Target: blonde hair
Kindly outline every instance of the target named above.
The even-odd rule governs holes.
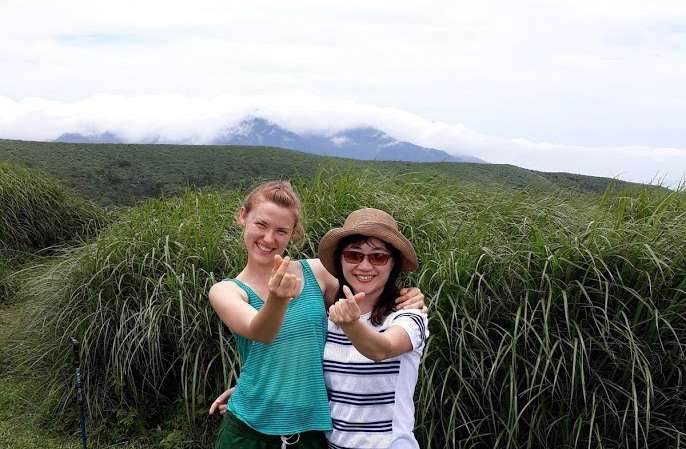
[[[257,187],[246,196],[243,202],[242,206],[248,214],[258,204],[264,201],[269,201],[279,206],[284,207],[292,211],[295,221],[292,238],[297,239],[304,237],[304,227],[302,223],[302,203],[300,198],[288,181],[270,181],[262,184]],[[236,221],[240,224],[240,208],[236,214]]]

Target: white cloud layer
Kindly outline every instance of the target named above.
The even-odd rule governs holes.
[[[309,93],[293,92],[288,94],[252,96],[223,95],[211,98],[195,98],[174,94],[158,94],[131,97],[101,94],[76,102],[62,102],[33,98],[17,101],[0,96],[0,137],[27,140],[53,140],[66,131],[90,135],[110,131],[129,141],[142,141],[158,138],[164,142],[189,141],[198,144],[208,143],[218,134],[247,116],[263,117],[287,129],[301,134],[314,133],[333,134],[340,130],[363,126],[373,126],[400,140],[444,150],[450,153],[476,156],[492,163],[505,163],[542,171],[559,171],[617,178],[645,183],[658,181],[675,188],[686,173],[686,148],[630,147],[587,147],[494,137],[471,130],[463,125],[432,121],[404,110],[361,103],[349,100],[319,98]]]
[[[494,162],[506,162],[533,168],[619,176],[642,181],[664,176],[678,180],[683,173],[686,139],[686,7],[683,0],[459,0],[349,0],[345,1],[283,0],[228,1],[224,0],[116,0],[86,1],[0,0],[0,137],[16,136],[51,139],[68,125],[78,132],[104,128],[121,131],[131,138],[159,134],[202,142],[218,128],[257,107],[277,121],[297,127],[327,130],[369,121],[402,139],[455,152],[472,154]]]

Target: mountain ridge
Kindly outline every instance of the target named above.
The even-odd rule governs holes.
[[[370,169],[382,176],[389,174],[413,178],[418,182],[441,183],[456,179],[468,184],[490,186],[500,186],[510,189],[546,189],[568,188],[581,193],[604,193],[608,188],[617,189],[632,188],[641,186],[619,180],[566,173],[545,173],[505,164],[447,163],[443,162],[423,163],[396,161],[365,161],[332,157],[273,147],[152,144],[105,144],[36,142],[0,139],[0,160],[29,166],[50,174],[84,197],[105,205],[132,205],[145,198],[154,198],[163,194],[175,194],[192,185],[198,187],[231,188],[249,185],[259,180],[286,179],[312,180],[322,168],[328,168],[338,171],[357,171]]]
[[[235,145],[266,146],[291,149],[307,153],[363,160],[372,160],[418,162],[453,162],[488,163],[484,160],[468,155],[452,155],[442,150],[420,146],[409,142],[399,141],[381,130],[371,127],[357,127],[343,130],[329,136],[322,134],[297,134],[261,117],[248,116],[236,124],[228,126],[210,141],[208,145]],[[140,144],[191,144],[190,139],[186,140],[165,141],[158,136],[154,139],[140,139],[136,141],[128,141],[110,131],[86,135],[78,133],[64,133],[52,142],[67,143],[94,143],[103,144],[108,143],[119,144],[123,143]]]

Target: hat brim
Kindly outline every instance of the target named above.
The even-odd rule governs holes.
[[[401,253],[403,259],[401,267],[402,271],[414,271],[418,266],[417,256],[410,241],[397,230],[379,222],[362,222],[350,229],[336,228],[328,231],[320,241],[318,251],[318,255],[320,260],[329,273],[335,275],[334,253],[341,239],[348,236],[357,234],[376,238],[392,245]]]

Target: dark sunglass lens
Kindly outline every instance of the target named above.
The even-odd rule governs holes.
[[[368,257],[369,261],[372,265],[385,265],[392,256],[390,254],[380,253],[374,253],[367,255],[357,251],[353,251],[347,250],[342,252],[343,257],[346,262],[354,264],[359,264],[364,260],[365,256]]]
[[[389,254],[381,253],[374,253],[369,255],[369,260],[371,264],[376,265],[384,265],[387,263],[391,256]]]
[[[351,263],[358,263],[362,262],[364,258],[364,254],[356,251],[343,251],[343,256],[346,262]]]

